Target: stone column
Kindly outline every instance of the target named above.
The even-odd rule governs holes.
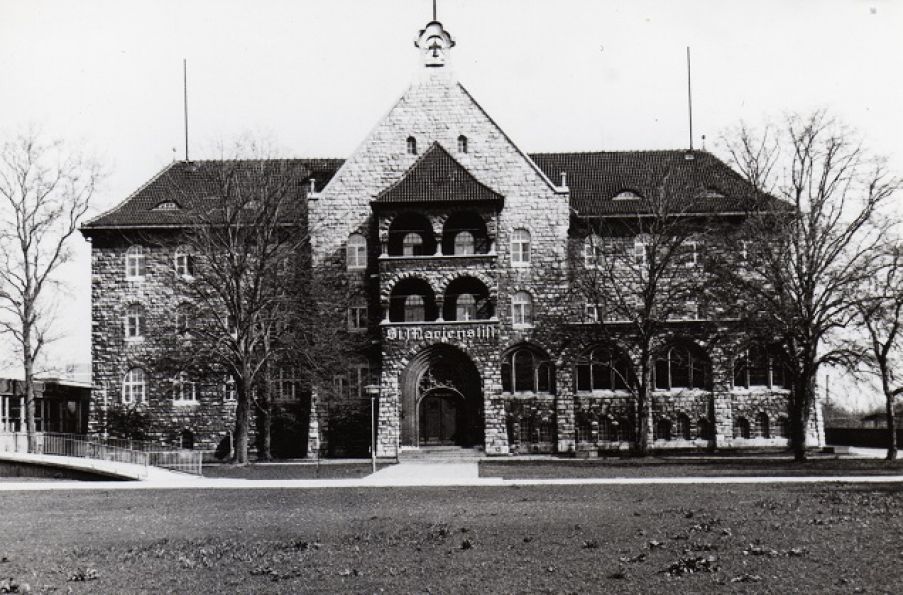
[[[719,349],[711,353],[712,369],[712,409],[710,413],[712,422],[716,448],[722,448],[729,447],[733,440],[733,424],[731,386],[731,377],[732,363],[727,353]]]
[[[569,393],[560,393],[555,400],[555,405],[557,425],[557,453],[565,453],[574,454],[576,450],[575,431],[575,396]]]
[[[484,393],[484,429],[485,451],[487,455],[506,455],[510,453],[506,424],[506,418],[504,402],[500,391],[493,390]]]
[[[400,408],[399,391],[391,389],[383,389],[379,398],[377,416],[377,457],[384,458],[397,458],[400,440],[400,423],[399,414]]]
[[[314,387],[311,394],[310,415],[309,419],[308,438],[307,459],[319,459],[322,450],[324,453],[327,446],[325,435],[327,420],[326,412],[321,403],[317,389]]]

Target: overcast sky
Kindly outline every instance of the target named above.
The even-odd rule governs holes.
[[[97,154],[111,172],[96,200],[95,213],[114,206],[175,157],[183,160],[182,58],[188,59],[191,158],[204,158],[214,144],[248,133],[269,138],[285,157],[347,157],[405,89],[419,61],[412,40],[431,16],[431,0],[232,1],[0,0],[0,135],[31,125]],[[692,47],[695,146],[707,134],[709,150],[721,132],[742,120],[756,124],[786,112],[825,107],[859,130],[874,151],[888,155],[895,170],[903,172],[903,0],[655,1],[551,0],[439,0],[438,16],[457,42],[451,57],[460,80],[511,138],[527,152],[675,148],[688,146],[686,46]],[[78,259],[65,273],[70,290],[60,328],[69,336],[50,347],[54,362],[90,361],[90,271],[87,246],[78,238]]]

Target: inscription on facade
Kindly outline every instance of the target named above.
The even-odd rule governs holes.
[[[385,339],[390,340],[398,340],[402,341],[415,340],[436,340],[494,340],[497,336],[498,332],[495,326],[485,325],[480,325],[466,328],[456,327],[424,328],[420,326],[399,327],[389,327],[385,332]]]

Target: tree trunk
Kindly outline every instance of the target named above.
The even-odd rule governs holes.
[[[806,438],[810,409],[810,404],[815,403],[816,383],[816,376],[813,372],[796,384],[791,394],[790,405],[790,447],[796,461],[806,461]]]
[[[894,399],[893,395],[889,395],[886,400],[886,417],[888,436],[888,445],[886,459],[890,461],[895,460],[897,456],[896,428],[895,424]]]
[[[245,376],[237,383],[239,392],[236,410],[234,441],[234,463],[245,466],[248,462],[249,438],[249,416],[251,392],[251,388]]]
[[[23,339],[22,343],[23,351],[24,382],[25,386],[25,414],[28,452],[34,454],[37,450],[36,437],[35,410],[34,365],[31,340],[31,326],[26,322],[23,326]],[[30,316],[30,309],[26,309],[26,316]]]
[[[649,452],[649,434],[652,427],[651,384],[651,367],[644,365],[641,370],[642,380],[638,388],[637,411],[637,434],[636,438],[637,452],[640,456],[648,456]]]

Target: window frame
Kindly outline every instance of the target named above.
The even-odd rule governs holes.
[[[457,141],[457,147],[459,153],[468,153],[469,146],[468,145],[468,138],[463,134],[458,136]]]
[[[513,293],[511,297],[511,314],[512,326],[515,328],[532,328],[534,324],[533,321],[533,301],[532,296],[528,291],[520,290]]]
[[[453,254],[456,255],[467,256],[476,254],[476,240],[475,236],[472,232],[465,230],[460,230],[455,235],[453,245]],[[459,239],[466,234],[470,239],[469,244],[459,243]],[[464,248],[464,250],[459,250],[459,248]]]
[[[141,405],[146,403],[147,395],[147,373],[142,367],[133,367],[128,369],[123,377],[122,386],[122,391],[120,397],[121,404],[132,405]],[[132,379],[133,373],[140,373],[140,380]],[[140,395],[136,390],[140,386]]]
[[[139,342],[145,340],[146,324],[146,310],[142,304],[131,303],[127,306],[124,318],[124,337],[127,342]]]
[[[147,265],[145,249],[142,244],[132,244],[125,252],[125,279],[128,281],[143,281],[147,275]]]
[[[174,253],[174,270],[176,275],[184,279],[189,280],[194,278],[194,264],[191,252],[185,246],[179,246]]]
[[[510,242],[510,262],[512,267],[530,267],[532,256],[531,254],[532,234],[527,228],[516,228],[512,230]]]
[[[514,395],[547,394],[552,395],[556,394],[556,372],[554,364],[548,356],[524,345],[522,345],[507,352],[502,359],[501,366],[503,393]],[[529,356],[532,381],[532,387],[527,390],[520,390],[518,382],[518,368],[517,364],[518,356]],[[547,374],[546,379],[542,380],[540,374]]]
[[[363,234],[355,232],[349,235],[346,245],[346,268],[350,271],[365,270],[368,264],[367,243],[367,239]]]
[[[602,238],[596,234],[589,234],[584,241],[584,268],[591,269],[595,268],[599,269],[603,268],[605,254]]]
[[[181,370],[172,380],[172,402],[176,405],[193,405],[198,403],[197,392],[197,384],[190,376],[187,371]]]
[[[368,307],[366,303],[361,303],[357,302],[350,305],[348,309],[348,329],[353,332],[359,332],[366,331],[369,325],[369,318]]]

